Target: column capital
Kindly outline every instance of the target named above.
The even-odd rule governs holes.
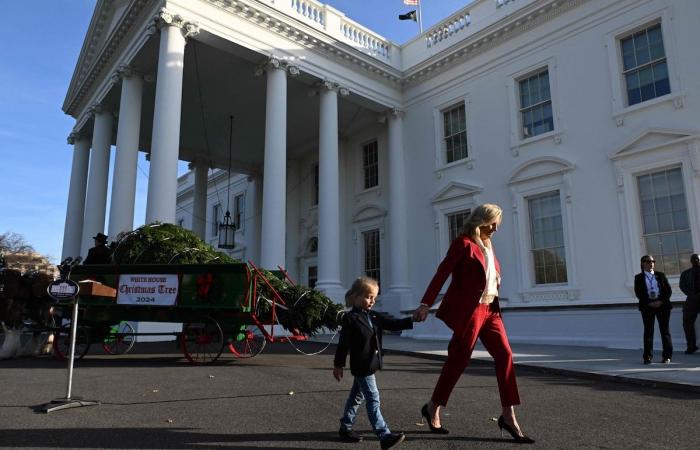
[[[295,76],[299,75],[300,71],[299,67],[293,64],[289,61],[277,56],[271,55],[266,59],[260,62],[256,67],[255,72],[254,71],[255,76],[260,76],[266,72],[271,69],[283,70],[287,72],[290,76]]]
[[[70,133],[67,137],[67,143],[71,145],[74,145],[76,141],[77,141],[83,137],[85,137],[79,132],[74,130],[70,132]]]
[[[397,107],[393,107],[387,112],[388,116],[395,118],[403,118],[405,114],[405,111]]]
[[[161,8],[147,27],[147,32],[152,35],[156,33],[156,31],[166,26],[173,26],[179,28],[186,39],[199,34],[199,27],[198,23],[187,20],[178,14],[175,14],[166,8]]]
[[[348,96],[350,93],[349,89],[333,81],[326,79],[324,79],[319,82],[317,86],[321,89],[336,91],[340,96]]]
[[[95,103],[88,108],[87,111],[88,116],[94,118],[96,114],[98,114],[112,112],[100,103]]]

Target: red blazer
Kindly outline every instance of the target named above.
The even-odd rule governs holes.
[[[470,238],[466,236],[458,236],[452,243],[447,253],[428,286],[421,302],[428,305],[432,306],[441,288],[449,275],[452,275],[451,282],[435,316],[442,320],[455,332],[464,331],[471,315],[478,305],[483,292],[486,286],[486,268],[484,256],[480,247]],[[496,271],[500,274],[500,265],[494,253]],[[498,297],[494,301],[497,307]]]

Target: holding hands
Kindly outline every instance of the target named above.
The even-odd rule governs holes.
[[[426,320],[428,316],[430,308],[431,307],[423,303],[421,303],[412,314],[412,320],[415,322],[421,322]]]

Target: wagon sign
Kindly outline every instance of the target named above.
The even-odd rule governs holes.
[[[174,274],[128,274],[119,276],[119,282],[117,290],[117,304],[140,305],[171,306],[175,305],[178,295],[178,275]]]
[[[47,288],[47,294],[57,302],[65,301],[74,299],[78,295],[79,289],[79,285],[75,281],[69,280],[56,280],[51,282]]]

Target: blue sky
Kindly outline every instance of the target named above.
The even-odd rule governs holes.
[[[11,232],[22,234],[30,245],[56,262],[60,258],[73,148],[65,142],[75,120],[64,114],[61,107],[97,0],[56,0],[39,2],[0,0],[0,17],[5,18],[0,33],[0,147],[0,233]],[[398,21],[396,16],[415,8],[403,4],[403,0],[326,0],[329,4],[370,29],[397,43],[403,43],[418,35],[418,25],[410,21]],[[423,0],[424,28],[429,27],[471,2],[467,0]],[[148,164],[141,155],[139,159],[135,221],[136,227],[144,222]],[[181,163],[181,171],[187,166]]]

